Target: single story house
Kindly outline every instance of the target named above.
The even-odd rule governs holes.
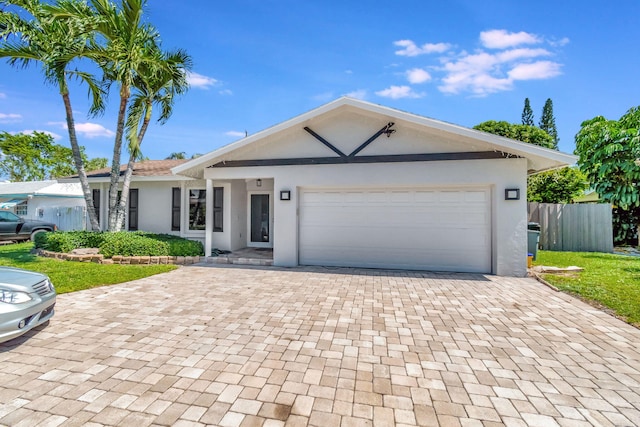
[[[191,239],[204,241],[204,216],[195,223],[188,223],[188,212],[182,213],[181,206],[189,206],[190,201],[189,194],[204,186],[204,181],[200,182],[188,177],[172,175],[171,169],[188,161],[186,160],[146,160],[135,163],[130,186],[125,223],[125,229],[130,231],[141,230],[158,233],[176,234]],[[102,230],[106,230],[108,226],[108,203],[111,167],[87,172],[87,179],[90,185],[98,219]],[[121,165],[120,174],[124,175],[127,165]],[[204,204],[204,193],[201,202]],[[181,196],[185,196],[184,202]]]
[[[274,266],[312,265],[410,269],[487,273],[521,276],[526,273],[527,244],[526,174],[563,167],[575,162],[574,156],[366,102],[344,97],[173,168],[174,174],[204,181],[206,211],[204,232],[206,252],[214,247],[231,250],[249,246],[273,248]]]
[[[54,180],[46,180],[44,181],[20,182],[10,182],[0,183],[0,209],[10,211],[23,218],[45,221],[54,223],[62,230],[75,230],[84,229],[85,207],[85,200],[79,183],[61,182]]]
[[[245,247],[272,248],[275,266],[315,265],[489,273],[499,275],[522,276],[526,274],[527,250],[527,215],[526,192],[528,174],[567,166],[575,162],[574,156],[363,101],[344,97],[190,161],[175,161],[170,174],[166,169],[172,161],[141,162],[134,174],[128,222],[129,228],[176,234],[203,241],[207,255],[214,248],[234,251]],[[92,173],[89,178],[100,202],[100,215],[104,219],[109,176],[98,177]]]

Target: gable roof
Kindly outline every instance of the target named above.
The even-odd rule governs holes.
[[[156,180],[169,179],[171,180],[182,179],[172,174],[171,169],[187,162],[189,160],[179,159],[176,160],[172,159],[168,160],[146,160],[134,163],[132,180],[139,180],[152,179]],[[108,182],[110,178],[111,167],[104,168],[87,172],[87,177],[90,182]],[[120,176],[123,176],[127,168],[127,163],[120,166]],[[65,180],[78,180],[78,174],[70,177],[65,178]]]
[[[82,198],[83,194],[79,183],[60,183],[55,180],[46,180],[44,181],[18,182],[0,183],[0,197],[18,197],[35,196],[44,197],[48,196],[53,197],[78,197]]]
[[[495,151],[526,158],[528,162],[529,173],[535,173],[547,170],[560,168],[575,163],[577,158],[572,155],[476,130],[375,104],[347,97],[343,97],[303,114],[232,143],[192,160],[172,168],[172,173],[197,178],[202,178],[204,168],[212,164],[222,161],[231,156],[233,152],[263,139],[295,127],[306,125],[310,121],[324,115],[338,114],[343,110],[355,110],[379,116],[386,120],[403,122],[425,127],[431,130],[444,133],[460,140],[471,142],[482,142],[487,144]]]

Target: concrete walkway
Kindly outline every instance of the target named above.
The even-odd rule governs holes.
[[[0,346],[0,424],[9,426],[114,425],[142,427],[147,425],[288,426],[498,426],[640,426],[640,331],[606,314],[532,280],[488,276],[335,269],[263,269],[193,266],[143,280],[59,296],[56,315],[48,327]]]

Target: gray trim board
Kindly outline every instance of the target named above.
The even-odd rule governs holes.
[[[388,155],[370,156],[344,157],[322,157],[300,158],[265,159],[243,160],[236,160],[222,161],[208,167],[209,168],[242,167],[275,166],[310,165],[346,164],[353,163],[386,163],[409,162],[443,161],[460,160],[479,160],[509,158],[520,157],[511,155],[507,153],[490,151],[483,151],[481,152],[428,153],[422,154]]]

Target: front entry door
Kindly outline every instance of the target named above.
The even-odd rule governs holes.
[[[250,201],[249,242],[249,246],[260,247],[271,247],[271,226],[270,203],[270,194],[250,194]]]

